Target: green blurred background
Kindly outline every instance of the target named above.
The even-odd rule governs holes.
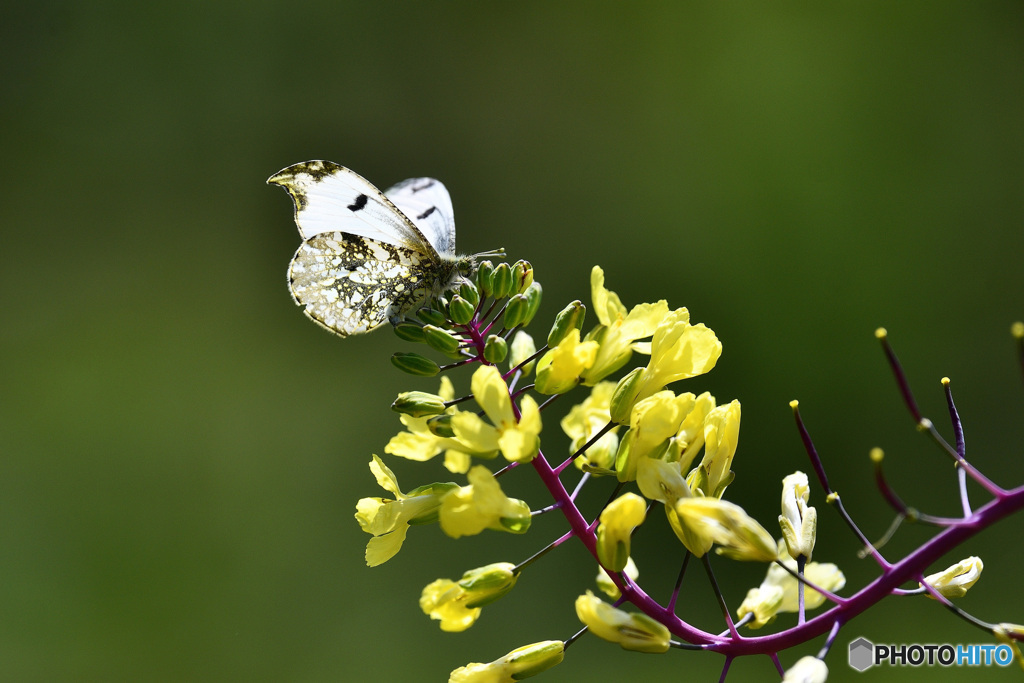
[[[520,581],[515,598],[493,605],[467,634],[444,635],[416,607],[423,584],[495,560],[522,560],[565,529],[553,516],[523,538],[493,533],[453,542],[434,528],[417,528],[396,560],[372,570],[363,566],[364,535],[351,518],[357,498],[380,493],[365,465],[399,427],[389,403],[400,390],[436,386],[398,374],[386,359],[403,344],[387,331],[342,341],[314,327],[289,300],[283,275],[298,240],[287,195],[263,181],[285,165],[320,157],[350,166],[381,187],[413,175],[438,176],[452,192],[463,252],[505,246],[511,259],[529,258],[546,290],[537,336],[566,301],[589,298],[589,270],[598,263],[627,305],[665,298],[716,330],[726,350],[714,373],[684,387],[743,402],[743,427],[730,496],[771,527],[784,474],[807,465],[786,403],[797,397],[837,488],[870,537],[880,537],[891,517],[873,486],[867,450],[883,446],[890,479],[908,502],[935,514],[956,514],[955,478],[947,460],[912,428],[872,332],[886,325],[926,413],[949,435],[939,378],[950,375],[966,428],[969,457],[1000,484],[1021,483],[1024,394],[1008,327],[1024,315],[1024,3],[1008,2],[697,3],[6,3],[0,14],[2,289],[0,440],[0,679],[14,681],[437,681],[466,661],[489,661],[528,641],[567,637],[578,627],[571,601],[592,584],[593,566],[575,543]],[[860,634],[876,642],[990,642],[929,600],[893,599],[847,625],[829,659],[833,680],[963,680],[961,671],[874,670],[858,676],[846,666],[846,644]],[[543,680],[626,680],[643,675],[717,681],[721,657],[685,652],[645,657],[584,637]],[[1020,583],[1022,518],[986,531],[947,558],[982,555],[986,574],[961,604],[986,620],[1024,622]],[[839,562],[856,588],[876,575],[814,487],[821,518],[816,559]],[[669,594],[679,552],[659,517],[643,530],[642,578],[656,596]],[[680,611],[705,628],[721,628],[704,576],[689,574]],[[764,575],[761,567],[719,561],[719,578],[734,605]],[[397,464],[403,487],[448,477],[438,465]],[[737,661],[729,680],[773,680],[771,663],[763,658]],[[567,453],[554,410],[542,434],[549,454]],[[928,535],[911,527],[886,549],[896,558]],[[520,476],[504,486],[540,507],[536,485]],[[984,679],[1018,678],[1020,670],[981,670]],[[819,642],[783,655],[784,664],[820,647]]]

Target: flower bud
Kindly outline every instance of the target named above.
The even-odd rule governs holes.
[[[480,302],[480,293],[476,285],[471,281],[467,280],[463,282],[458,291],[460,296],[470,302],[474,307]]]
[[[485,343],[483,354],[485,360],[491,363],[498,363],[504,361],[508,352],[508,347],[507,342],[503,338],[496,335],[489,335]]]
[[[400,322],[393,328],[396,335],[402,340],[417,343],[424,343],[424,336],[421,325],[409,322]]]
[[[455,295],[449,304],[449,315],[452,322],[461,325],[465,325],[471,321],[475,313],[475,305],[466,299],[459,295]]]
[[[419,391],[401,392],[391,406],[394,411],[414,417],[421,417],[440,414],[444,412],[446,407],[443,399],[439,396]]]
[[[432,348],[442,353],[449,354],[453,354],[457,352],[460,344],[460,340],[447,331],[433,325],[425,325],[423,329],[426,343]]]
[[[584,320],[586,311],[586,307],[578,300],[571,303],[562,310],[556,317],[547,339],[548,347],[556,347],[569,333],[573,329],[582,330]]]
[[[463,575],[458,584],[466,593],[466,608],[482,607],[501,598],[513,588],[518,578],[519,574],[512,563],[503,562],[491,564],[468,571]]]
[[[477,267],[476,276],[476,283],[482,296],[490,296],[492,292],[492,279],[494,268],[492,261],[487,260],[479,263]]]
[[[404,372],[417,376],[428,377],[437,375],[440,371],[440,367],[433,361],[421,355],[413,353],[396,353],[391,356],[391,361],[393,365]]]
[[[510,292],[512,287],[512,274],[510,266],[506,263],[500,263],[493,271],[491,283],[492,294],[495,299],[505,298]]]
[[[518,260],[512,267],[512,291],[518,293],[522,293],[534,282],[534,270],[532,264],[524,260]]]
[[[442,312],[428,307],[425,307],[418,310],[416,314],[419,319],[425,323],[440,326],[446,324],[446,317]]]
[[[432,418],[427,421],[426,425],[429,431],[436,436],[444,438],[454,438],[455,434],[451,425],[452,415],[444,414]]]
[[[526,316],[520,324],[525,326],[530,323],[538,311],[541,303],[542,293],[542,288],[539,282],[534,282],[526,288],[526,291],[522,293],[526,297],[529,304]]]
[[[517,294],[509,298],[504,311],[503,318],[503,326],[507,329],[511,329],[523,323],[529,311],[529,302],[526,296],[521,294]]]
[[[631,414],[638,392],[643,368],[636,368],[620,379],[613,393],[610,405],[610,417],[616,424],[629,424]]]

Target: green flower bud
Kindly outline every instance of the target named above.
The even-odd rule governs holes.
[[[455,434],[451,426],[452,415],[446,414],[429,419],[426,424],[430,432],[437,436],[444,438],[454,438]]]
[[[394,353],[391,358],[391,362],[399,369],[411,375],[427,377],[434,376],[440,372],[440,368],[437,363],[421,355],[413,353]]]
[[[492,285],[492,279],[494,267],[491,261],[486,260],[478,263],[476,274],[476,279],[477,285],[482,296],[490,296],[493,290]]]
[[[520,324],[524,326],[530,323],[538,311],[541,303],[542,293],[542,288],[539,282],[533,282],[526,290],[523,294],[529,302],[529,306],[526,317]]]
[[[475,312],[475,305],[466,299],[459,295],[455,295],[452,299],[449,305],[449,312],[450,318],[455,324],[465,325],[471,321]]]
[[[424,307],[417,311],[417,317],[425,323],[438,326],[446,324],[446,317],[442,312],[431,308]]]
[[[477,287],[472,281],[465,280],[459,289],[459,294],[474,306],[478,305],[480,300],[480,293]]]
[[[636,368],[620,379],[614,391],[610,404],[610,417],[616,424],[629,424],[633,406],[636,402],[636,398],[640,387],[640,380],[644,368]]]
[[[458,349],[460,344],[460,340],[447,331],[433,325],[425,325],[423,329],[426,343],[432,348],[446,354],[454,354]]]
[[[414,417],[421,417],[442,414],[446,408],[444,400],[439,396],[419,391],[400,393],[390,408],[394,411]]]
[[[553,348],[559,344],[569,333],[573,329],[581,330],[583,325],[586,311],[586,307],[578,300],[571,303],[556,316],[555,321],[549,333],[547,340],[548,346]]]
[[[512,291],[521,294],[534,282],[534,273],[533,266],[528,262],[524,260],[518,260],[512,267]]]
[[[509,298],[504,313],[503,324],[506,329],[511,329],[521,324],[525,319],[529,309],[529,302],[525,295],[517,294]]]
[[[465,607],[469,609],[485,606],[501,598],[513,588],[518,578],[519,574],[512,563],[502,562],[480,567],[466,572],[457,583],[466,593]]]
[[[485,360],[491,363],[498,363],[504,361],[508,352],[508,347],[507,342],[503,338],[496,335],[489,335],[485,343],[483,354]]]
[[[401,322],[394,326],[394,333],[402,340],[417,343],[424,343],[424,336],[421,325],[409,322]]]
[[[514,650],[504,657],[504,661],[514,680],[521,680],[538,674],[562,662],[564,657],[564,642],[559,640],[537,642]]]
[[[492,295],[497,299],[505,297],[509,294],[512,288],[512,274],[511,269],[507,263],[500,263],[494,270],[492,277]]]
[[[431,497],[437,504],[425,506],[423,512],[407,520],[410,525],[424,525],[438,523],[440,511],[440,502],[446,493],[459,488],[459,485],[452,482],[436,482],[415,488],[407,494],[409,498],[420,497]]]

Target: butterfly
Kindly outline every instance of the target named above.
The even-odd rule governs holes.
[[[325,329],[343,336],[368,332],[388,322],[396,323],[422,307],[427,300],[449,290],[474,269],[477,256],[502,255],[502,250],[469,256],[456,256],[453,211],[450,196],[441,181],[430,178],[413,178],[400,182],[383,193],[355,172],[332,162],[318,160],[293,164],[270,177],[267,182],[281,186],[291,195],[295,208],[295,222],[304,241],[292,259],[288,273],[291,295],[309,317]]]

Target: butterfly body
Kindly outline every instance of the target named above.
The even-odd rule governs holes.
[[[474,265],[474,257],[455,255],[455,231],[451,201],[442,183],[430,178],[412,178],[396,185],[383,193],[357,174],[330,161],[309,161],[287,167],[267,180],[284,188],[292,197],[295,207],[295,220],[303,240],[289,267],[289,285],[292,296],[310,318],[330,331],[345,336],[367,332],[389,321],[395,323],[418,309],[427,300],[453,287]]]

